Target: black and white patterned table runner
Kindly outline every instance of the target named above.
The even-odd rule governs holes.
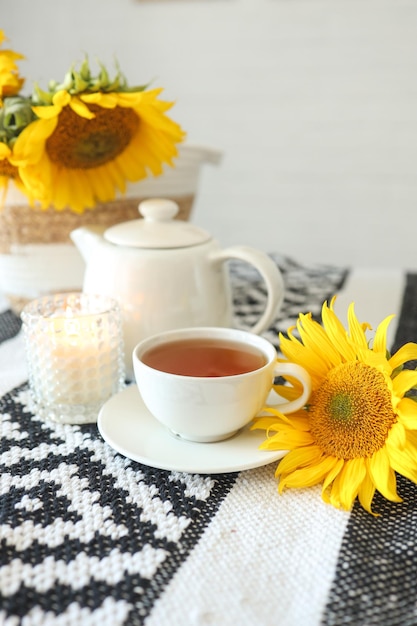
[[[27,384],[23,383],[7,392],[0,400],[1,440],[0,467],[0,625],[15,626],[82,624],[137,625],[146,623],[156,604],[163,607],[165,591],[180,569],[186,571],[188,559],[209,527],[213,529],[218,511],[236,485],[237,473],[207,476],[161,471],[138,464],[116,453],[102,439],[95,425],[74,426],[43,423],[27,410]],[[378,507],[385,514],[376,520],[355,507],[347,523],[322,624],[416,624],[417,620],[415,609],[417,556],[413,539],[417,509],[414,485],[399,483],[406,506],[399,508],[378,501]],[[310,311],[319,319],[322,302],[341,289],[348,273],[343,269],[328,267],[306,268],[288,259],[274,256],[283,273],[286,286],[285,302],[277,320],[264,335],[277,345],[278,332],[287,330],[301,311]],[[244,265],[236,264],[231,266],[237,325],[252,324],[266,298],[260,279]],[[10,344],[20,342],[19,319],[6,309],[0,316],[0,341]],[[415,307],[403,311],[397,334],[399,341],[415,333],[416,323],[409,325],[409,316],[416,313]],[[185,608],[183,624],[212,624],[208,616],[190,613]],[[417,276],[409,276],[406,297],[416,298]],[[390,551],[397,553],[401,570],[392,570],[396,559],[387,557]],[[245,621],[242,605],[242,621],[234,617],[234,623],[258,625],[256,621]],[[276,624],[271,614],[271,622],[259,621],[259,626]],[[167,614],[161,625],[174,623]],[[267,597],[275,588],[273,581],[266,591]],[[8,364],[0,361],[4,371]]]

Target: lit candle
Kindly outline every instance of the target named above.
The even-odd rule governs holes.
[[[95,421],[100,406],[120,389],[124,381],[123,346],[120,313],[117,303],[107,298],[82,294],[60,294],[39,299],[26,307],[22,313],[26,343],[30,385],[38,412],[59,421]],[[87,413],[91,419],[86,419]]]

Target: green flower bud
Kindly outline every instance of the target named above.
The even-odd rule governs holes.
[[[0,110],[0,140],[10,146],[12,146],[19,135],[36,117],[33,112],[30,99],[22,96],[5,97],[3,101],[3,106]]]

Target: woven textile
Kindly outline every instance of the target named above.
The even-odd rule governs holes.
[[[4,378],[0,403],[1,452],[0,457],[0,625],[89,625],[204,626],[310,626],[348,624],[417,624],[415,604],[417,557],[414,544],[417,510],[415,486],[404,480],[398,484],[405,502],[400,506],[377,499],[375,508],[383,514],[376,520],[355,506],[351,514],[323,504],[319,488],[289,491],[278,496],[273,464],[245,472],[216,475],[187,474],[153,469],[125,458],[103,441],[95,425],[75,426],[44,423],[28,411],[26,381],[19,321],[5,307],[0,315],[0,363]],[[300,312],[310,311],[318,318],[323,301],[342,289],[349,274],[343,269],[330,267],[306,268],[286,258],[272,256],[283,272],[286,289],[284,306],[265,336],[277,345],[278,331],[287,329]],[[263,308],[265,295],[260,278],[241,263],[231,264],[236,325],[251,324]],[[417,322],[410,323],[408,309],[402,309],[396,335],[415,341]],[[417,294],[417,275],[408,277],[403,302]]]

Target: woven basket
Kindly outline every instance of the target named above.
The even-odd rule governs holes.
[[[138,205],[144,199],[155,197],[170,198],[180,206],[177,219],[186,220],[190,219],[198,186],[201,166],[205,163],[220,163],[221,153],[213,149],[185,144],[181,149],[175,168],[169,168],[161,176],[129,185],[126,195],[107,203],[99,204],[92,210],[87,210],[80,215],[68,210],[57,211],[52,208],[46,210],[34,209],[29,206],[25,197],[11,185],[3,208],[0,212],[0,290],[7,298],[13,311],[19,313],[27,302],[45,293],[81,290],[85,266],[81,256],[69,237],[70,232],[83,225],[94,224],[109,227],[117,223],[139,218]]]
[[[92,223],[108,227],[118,223],[139,218],[138,205],[145,197],[130,197],[98,205],[92,210],[88,210],[80,215],[68,210],[57,211],[51,208],[44,210],[34,209],[27,204],[20,204],[6,205],[0,212],[0,254],[9,254],[17,245],[71,243],[70,232],[78,227]],[[180,197],[171,197],[179,205],[179,212],[176,219],[189,220],[194,200],[194,194]]]

